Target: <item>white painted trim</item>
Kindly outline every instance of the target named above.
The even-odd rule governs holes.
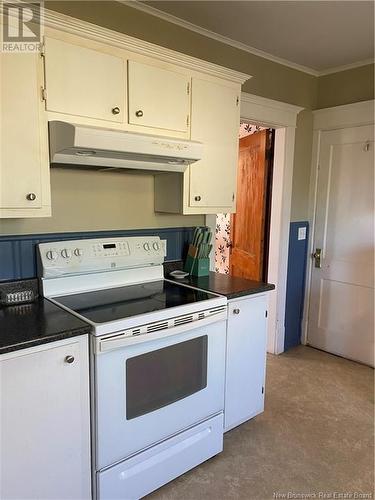
[[[116,0],[120,3],[153,16],[204,36],[215,40],[219,42],[273,62],[302,72],[317,77],[326,75],[351,69],[375,63],[373,59],[368,59],[344,65],[334,67],[323,70],[319,70],[287,60],[233,39],[229,37],[222,35],[202,27],[178,17],[158,9],[150,5],[142,3],[137,0]]]
[[[241,98],[241,120],[254,124],[258,124],[276,129],[273,174],[269,259],[269,270],[268,281],[276,285],[276,289],[269,292],[268,327],[267,351],[274,354],[278,354],[284,351],[285,324],[285,309],[288,253],[291,201],[296,119],[298,114],[303,108],[250,94],[242,93]],[[214,216],[206,216],[206,222],[215,233],[216,220]],[[214,252],[211,256],[210,268],[214,270]]]
[[[319,71],[318,74],[319,77],[336,73],[360,67],[365,66],[372,64],[374,64],[374,59],[367,59],[365,60],[360,61],[353,63],[347,64],[334,67],[324,70]]]
[[[328,130],[366,125],[374,123],[374,100],[369,100],[350,104],[317,110],[313,112],[313,130]]]
[[[302,326],[302,343],[306,344],[307,340],[308,323],[311,283],[313,267],[313,261],[310,257],[314,250],[314,240],[318,176],[318,171],[320,149],[321,133],[324,131],[374,124],[374,110],[375,100],[370,100],[346,105],[317,110],[313,112],[313,126],[314,130],[313,134],[312,157],[309,197],[309,209],[308,218],[310,227],[310,231],[306,277],[304,308]]]
[[[165,48],[149,42],[121,33],[69,16],[45,9],[44,16],[44,22],[45,26],[98,42],[104,43],[122,49],[173,64],[189,69],[233,82],[242,84],[252,77],[250,75],[214,64],[170,49]]]
[[[248,116],[258,117],[255,122],[271,127],[284,127],[288,126],[295,127],[298,113],[305,108],[294,105],[242,92],[241,95],[241,118],[247,119]]]
[[[140,3],[136,0],[117,0],[118,2],[127,6],[154,16],[204,36],[246,52],[250,53],[254,55],[305,73],[315,76],[319,75],[318,71],[309,67],[292,62],[246,44],[204,28],[178,17],[160,10],[147,4]]]

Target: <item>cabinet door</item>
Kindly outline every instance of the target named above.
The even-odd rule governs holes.
[[[236,89],[231,88],[207,81],[193,78],[192,85],[192,108],[191,139],[203,142],[204,146],[203,159],[190,166],[190,206],[223,207],[232,207],[234,203],[236,187],[236,178],[238,155],[239,109],[238,101],[239,93]]]
[[[48,178],[49,168],[47,145],[47,126],[43,119],[43,114],[40,92],[41,77],[42,71],[40,54],[24,54],[0,53],[1,72],[1,110],[0,193],[0,209],[40,209],[42,205],[43,183]]]
[[[228,430],[262,412],[264,408],[264,393],[266,350],[266,296],[262,295],[231,302],[228,305],[226,376],[225,401],[225,430]]]
[[[0,461],[1,465],[0,498],[9,499],[31,498],[36,499],[90,499],[89,405],[88,366],[88,349],[86,336],[67,341],[57,342],[7,355],[0,356]],[[74,356],[72,364],[67,362],[67,356]]]
[[[189,127],[190,83],[190,78],[184,74],[148,65],[133,61],[128,61],[128,92],[129,100],[128,104],[129,122],[130,124],[163,129],[174,131],[187,132]]]
[[[49,111],[115,122],[123,122],[125,98],[125,60],[112,55],[51,38],[45,38],[45,71],[47,96],[45,108]]]

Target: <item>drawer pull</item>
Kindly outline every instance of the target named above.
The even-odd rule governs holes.
[[[143,117],[143,111],[141,110],[137,110],[135,113],[136,117]]]
[[[28,193],[26,196],[26,199],[29,201],[35,201],[36,199],[36,194],[31,192],[32,193]]]
[[[112,114],[116,115],[120,114],[120,108],[116,106],[117,107],[112,108]]]
[[[201,196],[195,196],[194,200],[195,198],[195,201],[199,201],[197,202],[201,201]]]
[[[234,310],[233,308],[233,314],[237,314],[236,315],[240,314],[240,309],[239,308],[235,308]]]
[[[65,357],[65,362],[69,364],[72,364],[73,363],[75,359],[74,356],[70,355],[69,355]]]

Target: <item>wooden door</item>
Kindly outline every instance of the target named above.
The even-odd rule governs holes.
[[[49,111],[121,123],[124,119],[125,93],[126,86],[125,61],[118,57],[102,52],[51,38],[46,38],[45,68],[46,86],[47,93],[46,108]]]
[[[7,209],[30,209],[30,213],[35,212],[43,206],[43,188],[44,176],[49,177],[49,167],[48,154],[46,146],[47,138],[47,124],[42,118],[43,109],[41,108],[40,91],[42,69],[40,54],[23,54],[1,53],[0,57],[1,95],[1,121],[0,182],[0,208]]]
[[[266,279],[267,257],[268,250],[267,245],[267,234],[269,230],[269,209],[272,166],[272,145],[271,130],[263,130],[240,139],[239,144],[239,156],[237,180],[237,208],[231,219],[231,239],[232,245],[230,257],[230,275],[256,280]]]
[[[218,207],[217,212],[232,212],[235,200],[236,177],[238,157],[238,138],[239,120],[238,89],[228,87],[212,82],[193,78],[192,87],[193,98],[192,103],[192,116],[191,139],[204,142],[203,158],[190,166],[190,178],[189,205],[193,207]]]
[[[190,92],[190,77],[184,74],[133,61],[128,61],[128,79],[129,83],[128,92],[128,118],[130,124],[182,132],[187,132],[189,128]]]
[[[320,268],[318,260],[314,259],[310,297],[310,305],[308,325],[308,343],[313,346],[341,356],[374,366],[374,176],[374,126],[364,126],[321,133],[319,164],[314,247],[321,250]]]
[[[0,356],[0,460],[1,466],[0,499],[90,499],[90,431],[88,365],[88,348],[87,337],[81,337],[53,343]],[[66,362],[66,356],[73,356],[75,360],[71,363]]]

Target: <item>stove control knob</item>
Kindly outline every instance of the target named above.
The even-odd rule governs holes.
[[[147,243],[144,243],[143,247],[146,251],[150,251],[150,247],[149,243],[145,242]]]
[[[154,242],[153,245],[154,250],[158,251],[160,248],[158,242]]]
[[[66,248],[61,251],[61,256],[64,258],[70,258],[72,255],[72,253],[70,249],[69,249]]]
[[[78,257],[83,255],[83,250],[79,248],[74,249],[74,252],[73,252],[75,256],[79,256]]]
[[[50,250],[46,252],[46,256],[48,260],[56,260],[58,257],[58,253],[56,251]]]

